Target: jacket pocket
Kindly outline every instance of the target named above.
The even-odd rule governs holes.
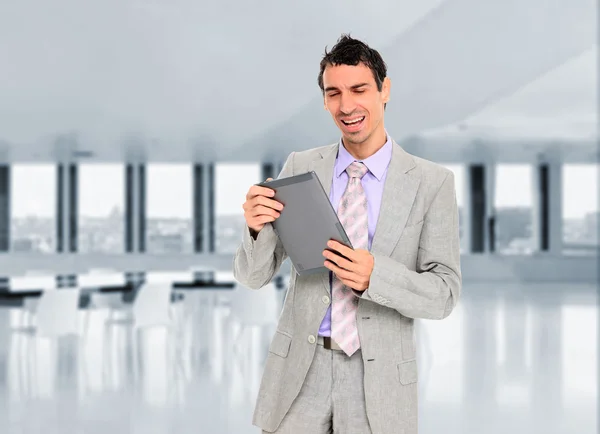
[[[418,378],[418,372],[417,363],[415,359],[409,360],[399,363],[398,366],[399,381],[404,385],[406,385],[417,382]]]
[[[270,352],[284,358],[287,357],[291,343],[291,337],[288,336],[278,331],[277,331],[274,336],[269,348],[269,352]]]

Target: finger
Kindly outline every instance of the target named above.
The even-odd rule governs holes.
[[[261,224],[266,223],[273,222],[276,218],[276,217],[269,215],[261,215],[257,216],[253,216],[246,220],[249,220],[251,225]]]
[[[262,215],[258,217],[260,223],[266,223],[273,222],[276,218],[276,217],[268,215]]]
[[[253,207],[262,206],[260,205],[267,207],[280,211],[283,209],[283,204],[275,200],[262,196],[258,196],[251,200]]]
[[[275,217],[279,217],[280,216],[280,212],[272,208],[260,205],[256,207],[255,207],[250,211],[253,218],[254,217],[262,215],[267,215]]]
[[[283,208],[282,204],[274,200],[267,198],[263,196],[257,196],[253,198],[244,202],[243,206],[242,206],[245,211],[253,211],[256,207],[264,206],[273,209],[277,209],[279,210]]]
[[[357,272],[357,264],[331,251],[325,250],[323,254],[326,258],[333,262],[341,268],[352,271]]]
[[[275,191],[273,189],[261,186],[255,185],[253,185],[249,190],[246,196],[246,199],[249,200],[254,198],[258,196],[263,196],[272,197],[275,195]]]
[[[339,258],[339,260],[344,260],[348,262],[350,264],[346,264],[345,268],[350,269],[357,270],[356,264],[357,265],[359,264],[358,257],[357,257],[353,260],[350,258],[346,257],[339,252],[332,249],[327,249],[323,251],[325,256],[325,252],[326,253],[333,255],[335,255],[335,261],[338,265],[342,266],[342,264],[336,260]]]
[[[342,255],[348,258],[352,261],[354,262],[356,258],[356,252],[352,249],[334,240],[330,240],[329,242],[328,240],[327,246],[334,250],[338,252]]]
[[[345,279],[354,283],[358,283],[361,277],[351,271],[345,270],[341,268],[331,261],[325,261],[325,266],[334,272],[339,279],[341,280]]]
[[[342,279],[340,278],[339,280],[346,286],[352,289],[359,290],[360,284],[359,282],[351,281],[352,280]]]

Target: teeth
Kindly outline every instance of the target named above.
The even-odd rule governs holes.
[[[365,118],[363,117],[359,118],[358,118],[352,121],[344,121],[345,124],[349,125],[357,123]]]

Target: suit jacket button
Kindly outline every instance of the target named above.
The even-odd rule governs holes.
[[[314,344],[316,341],[316,339],[314,335],[309,335],[308,338],[309,343]]]
[[[327,296],[323,296],[322,298],[322,302],[325,304],[329,304],[330,300],[331,299]]]

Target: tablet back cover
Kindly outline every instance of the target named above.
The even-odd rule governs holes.
[[[328,248],[327,243],[331,238],[352,248],[350,241],[345,232],[316,173],[307,173],[258,184],[275,190],[274,199],[282,203],[284,208],[279,217],[272,224],[298,274],[303,275],[330,271],[323,265],[326,259],[321,253]]]

